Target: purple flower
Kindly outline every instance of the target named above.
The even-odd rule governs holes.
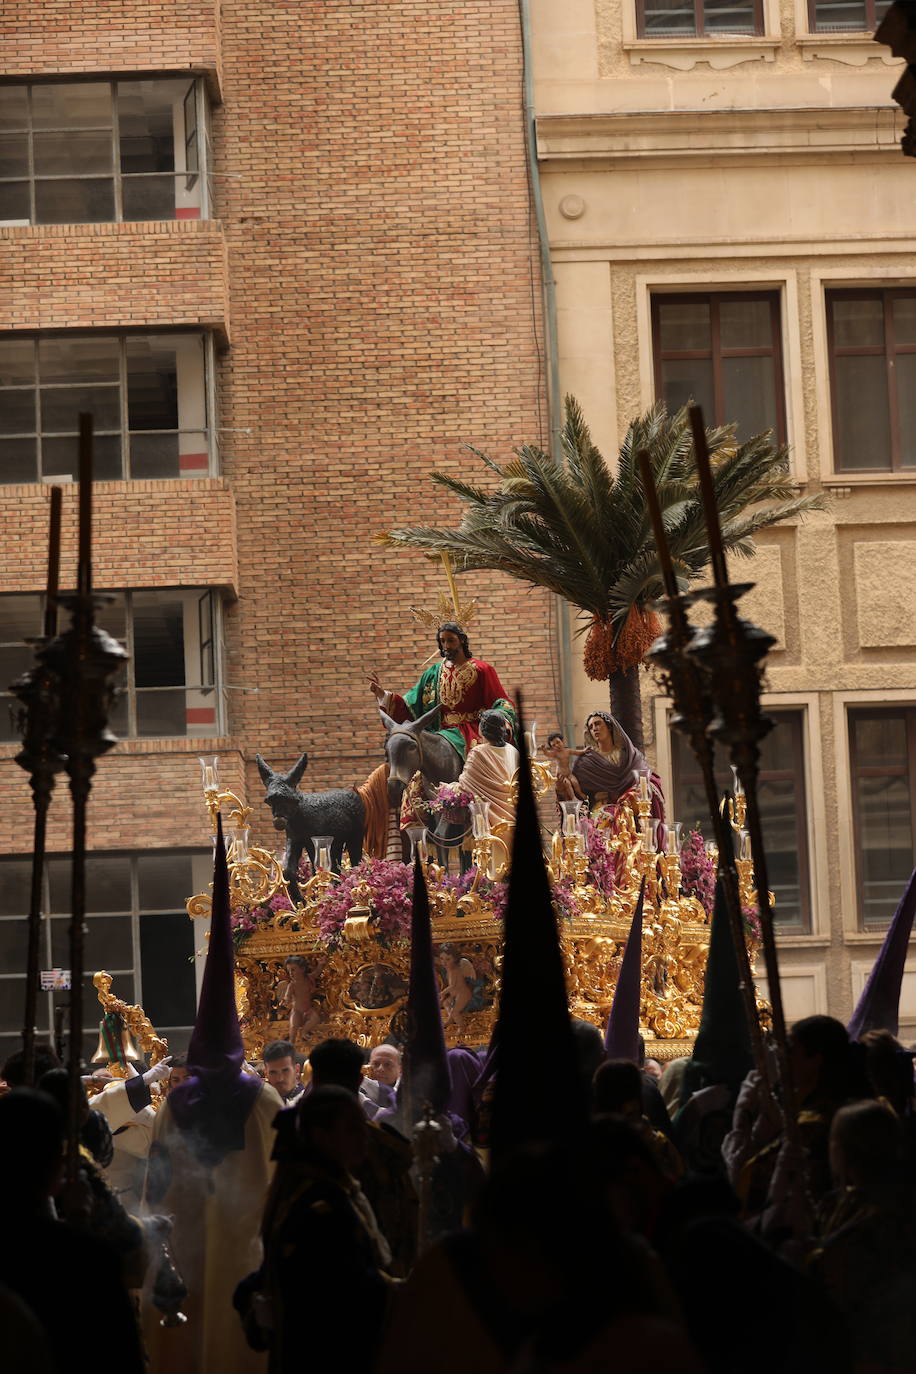
[[[431,801],[426,804],[429,811],[436,815],[447,810],[468,808],[475,799],[472,793],[460,787],[455,783],[441,783]]]
[[[688,895],[696,897],[701,903],[707,915],[711,917],[715,899],[715,869],[706,851],[702,835],[698,828],[693,828],[681,848],[680,862],[683,892]]]

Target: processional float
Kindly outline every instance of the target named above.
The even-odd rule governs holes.
[[[312,981],[315,1016],[301,1049],[328,1035],[347,1035],[367,1047],[402,1033],[409,960],[410,866],[373,859],[332,872],[328,837],[313,836],[314,866],[306,865],[300,901],[291,901],[278,856],[250,842],[250,807],[220,785],[217,760],[203,760],[204,794],[212,829],[218,812],[227,807],[228,858],[237,949],[236,980],[238,1006],[248,1054],[257,1058],[266,1043],[287,1034],[288,958],[300,956]],[[766,1072],[753,970],[757,939],[747,930],[741,909],[757,908],[777,1047],[785,1047],[785,1032],[756,786],[759,740],[771,726],[759,708],[759,664],[773,640],[737,616],[734,603],[747,588],[728,585],[701,414],[691,412],[698,469],[709,534],[715,586],[690,598],[679,591],[645,454],[641,460],[665,587],[670,627],[649,653],[675,700],[674,726],[685,732],[700,763],[715,836],[706,863],[731,854],[730,831],[748,833],[736,863],[721,864],[745,1005],[758,1067]],[[605,1026],[639,890],[645,884],[641,1027],[650,1056],[668,1060],[688,1053],[699,1024],[709,940],[709,909],[683,884],[679,825],[653,823],[647,778],[635,775],[633,789],[594,822],[572,801],[544,829],[572,1015]],[[74,805],[71,943],[70,1076],[78,1079],[83,957],[85,810],[96,756],[116,742],[106,729],[112,677],[124,659],[123,649],[94,625],[91,577],[91,420],[83,416],[80,428],[80,532],[77,594],[68,600],[74,626],[57,638],[48,619],[37,668],[15,687],[26,706],[26,745],[19,761],[31,771],[36,813],[36,872],[43,857],[42,827],[55,772],[67,769]],[[445,1027],[448,1043],[486,1044],[492,1030],[498,993],[507,844],[480,801],[473,807],[471,874],[450,876],[422,827],[410,833],[412,856],[420,854],[429,890],[434,942],[441,969]],[[712,738],[728,743],[740,786],[726,816],[720,806],[712,770]],[[34,880],[24,1043],[33,1044],[40,883]],[[716,606],[713,627],[698,632],[688,625],[687,606],[700,595]],[[448,960],[475,989],[464,1007],[449,1006]],[[52,527],[48,606],[56,604],[55,553],[59,543],[59,496],[52,495]],[[544,798],[552,779],[528,740],[537,793]],[[189,916],[207,916],[210,899],[203,893],[188,900]]]

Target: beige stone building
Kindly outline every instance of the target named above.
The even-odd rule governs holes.
[[[793,1018],[820,1010],[846,1018],[863,983],[913,863],[916,772],[916,212],[916,171],[897,146],[905,119],[889,97],[902,66],[870,38],[887,5],[785,0],[715,4],[710,0],[534,0],[532,13],[537,140],[556,291],[560,385],[580,399],[602,452],[613,454],[629,420],[660,395],[673,405],[696,396],[710,421],[736,420],[744,435],[772,426],[789,445],[799,485],[831,494],[830,511],[763,534],[753,565],[741,562],[733,573],[758,585],[743,605],[779,640],[769,662],[767,701],[780,723],[765,748],[763,793],[781,936],[787,1012]],[[703,815],[702,797],[682,748],[669,737],[668,703],[646,679],[646,721],[677,818],[689,824]],[[604,685],[589,683],[580,672],[574,687],[574,719],[606,701]],[[901,1007],[903,1030],[916,1028],[916,954]]]

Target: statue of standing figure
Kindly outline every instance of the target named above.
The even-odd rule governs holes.
[[[506,846],[507,852],[511,854],[515,825],[518,771],[520,759],[518,751],[510,742],[508,724],[504,713],[498,710],[483,711],[480,720],[481,739],[470,750],[457,785],[473,794],[476,800],[490,804],[490,829]]]

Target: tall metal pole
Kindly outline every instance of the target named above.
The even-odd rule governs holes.
[[[712,742],[707,732],[712,716],[712,701],[701,668],[685,652],[693,638],[693,629],[688,620],[683,599],[679,592],[648,452],[640,449],[637,456],[654,533],[667,599],[665,607],[669,617],[669,633],[656,642],[647,657],[664,671],[676,708],[673,726],[686,735],[702,772],[706,798],[719,855],[719,874],[732,934],[739,975],[739,982],[755,1063],[764,1083],[768,1083],[767,1066],[751,968],[744,930],[737,873],[729,858],[731,847],[721,810],[714,772]]]
[[[718,509],[701,408],[690,407],[696,464],[708,534],[715,585],[712,596],[715,606],[715,624],[695,637],[690,652],[707,667],[718,712],[709,731],[728,745],[746,795],[748,828],[753,859],[762,944],[772,1014],[773,1032],[779,1062],[786,1135],[797,1142],[798,1132],[776,945],[758,795],[759,742],[773,726],[760,710],[760,676],[762,659],[775,642],[771,636],[737,615],[735,602],[748,588],[729,584]]]
[[[71,612],[71,629],[57,636],[41,651],[40,658],[58,677],[60,685],[59,708],[51,744],[66,760],[72,803],[71,921],[69,930],[70,972],[68,1085],[69,1101],[67,1160],[68,1175],[74,1180],[78,1174],[81,1103],[81,1050],[86,891],[85,884],[87,807],[96,758],[117,743],[106,727],[113,691],[110,680],[126,657],[125,650],[94,624],[91,552],[92,528],[92,460],[93,430],[91,414],[79,414],[79,512],[77,590],[66,602]]]
[[[48,708],[53,687],[47,667],[40,667],[35,674],[36,699],[31,731],[34,753],[31,769],[31,786],[35,814],[34,819],[23,1035],[23,1071],[25,1084],[30,1087],[34,1081],[34,1055],[40,960],[43,873],[46,841],[46,824],[54,783],[54,773],[62,762],[49,748],[50,721]],[[54,485],[50,492],[50,516],[45,610],[42,637],[47,644],[56,635],[61,529],[62,489]]]
[[[87,720],[87,681],[81,669],[86,658],[93,621],[91,552],[92,538],[93,425],[91,415],[79,414],[79,497],[77,587],[73,611],[74,638],[70,651],[78,658],[72,684],[75,689],[74,712],[74,742],[77,747],[68,754],[67,770],[70,780],[72,807],[71,916],[69,932],[71,986],[70,999],[68,1073],[69,1077],[68,1172],[72,1179],[77,1175],[81,1110],[82,1025],[85,918],[86,817],[92,776],[95,770],[92,754],[79,747],[88,737]]]

